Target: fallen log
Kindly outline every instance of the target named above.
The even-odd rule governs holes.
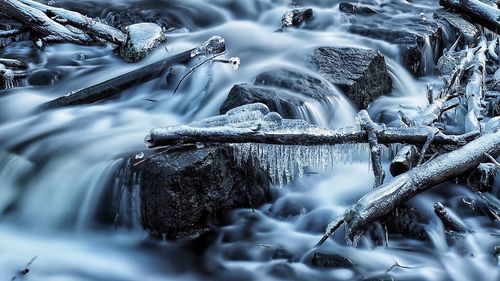
[[[434,211],[443,224],[443,225],[447,231],[450,231],[462,233],[471,232],[467,227],[459,222],[449,215],[445,207],[440,202],[436,202],[435,204],[434,202]]]
[[[125,41],[126,35],[121,31],[113,27],[83,15],[77,12],[51,6],[48,6],[38,2],[30,0],[18,0],[21,2],[33,8],[40,10],[53,20],[62,24],[68,24],[84,31],[88,34],[104,40],[111,43],[119,45]]]
[[[253,108],[251,111],[259,111],[260,114],[255,114],[246,119],[242,117],[234,122],[225,120],[243,114],[250,115],[248,111],[229,113],[216,117],[217,122],[213,122],[208,126],[201,127],[196,124],[201,122],[207,124],[203,120],[192,124],[152,129],[145,141],[149,148],[172,145],[191,143],[251,143],[293,145],[329,145],[351,143],[366,143],[368,138],[367,132],[358,126],[348,127],[336,130],[327,129],[312,125],[303,120],[289,119],[283,119],[275,112],[264,114],[259,110]],[[430,133],[435,133],[433,145],[463,145],[478,136],[478,132],[472,132],[462,135],[446,135],[441,132],[436,133],[436,129],[428,126],[417,126],[415,127],[402,128],[388,127],[374,132],[379,143],[387,145],[393,143],[416,144],[421,145],[426,142]],[[239,108],[255,106],[255,104],[249,104]],[[265,105],[260,105],[269,111]]]
[[[34,32],[41,35],[47,41],[61,41],[79,44],[88,44],[93,41],[91,37],[80,30],[67,27],[59,23],[54,21],[41,11],[35,8],[29,6],[17,0],[0,0],[1,11],[7,15],[21,22]]]
[[[490,161],[487,155],[494,157],[500,156],[500,132],[486,134],[477,139],[454,151],[441,155],[426,163],[394,178],[389,182],[370,192],[360,199],[342,215],[337,218],[329,225],[323,238],[319,241],[318,246],[325,242],[342,224],[346,224],[346,236],[349,242],[356,244],[360,234],[365,230],[367,226],[383,217],[393,211],[396,207],[412,198],[418,194],[427,190],[445,181],[456,177],[466,172],[476,168],[479,164]]]
[[[471,20],[475,21],[483,25],[494,32],[499,33],[500,31],[500,10],[493,7],[478,0],[440,0],[439,2],[441,6],[455,10],[465,14],[471,18]]]
[[[12,68],[24,69],[27,68],[27,64],[24,62],[16,59],[12,59],[0,58],[0,64],[2,64],[7,67]]]
[[[465,121],[465,132],[480,130],[479,121],[483,119],[482,113],[483,109],[482,103],[483,101],[483,94],[484,90],[483,87],[485,78],[486,68],[485,70],[486,61],[487,41],[483,35],[478,44],[478,49],[475,55],[472,68],[472,73],[469,78],[466,88],[465,95],[467,102],[467,110],[468,112]]]
[[[225,51],[225,43],[223,38],[215,36],[197,47],[148,65],[97,84],[68,94],[43,104],[38,109],[41,111],[68,106],[93,103],[110,97],[126,89],[139,83],[144,83],[157,78],[164,72],[167,67],[177,64],[186,62],[195,57],[220,53]]]
[[[418,150],[415,145],[406,145],[399,150],[391,162],[390,167],[390,171],[391,175],[396,176],[405,172],[406,172],[416,166],[419,159],[419,155]]]

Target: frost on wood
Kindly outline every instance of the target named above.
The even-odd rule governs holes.
[[[210,55],[219,54],[225,51],[225,39],[219,36],[213,36],[208,40],[201,45],[196,48],[191,52],[191,56],[194,57],[202,55]]]
[[[274,112],[266,114],[262,113],[270,110],[262,103],[257,108],[255,104],[249,104],[238,108],[224,115],[212,117],[187,125],[174,126],[152,129],[146,140],[147,147],[155,147],[173,145],[180,143],[256,143],[290,145],[328,145],[348,143],[367,143],[367,133],[358,126],[353,126],[332,130],[309,124],[308,122],[298,119],[284,119],[278,114]],[[385,145],[395,143],[422,144],[426,142],[429,134],[435,132],[435,128],[424,126],[414,126],[416,127],[402,128],[388,127],[375,132],[378,142]],[[446,135],[438,131],[433,138],[433,145],[463,145],[478,136],[478,132],[472,132],[462,135]],[[249,113],[249,111],[260,111],[260,113]],[[247,106],[253,110],[246,110]]]
[[[368,133],[359,126],[354,126],[336,130],[332,130],[312,125],[303,120],[295,119],[284,119],[278,114],[270,111],[264,104],[256,103],[234,108],[223,115],[211,117],[186,125],[173,126],[153,129],[146,138],[146,144],[150,147],[173,145],[181,143],[229,143],[235,148],[236,162],[240,164],[248,163],[258,165],[268,171],[273,182],[281,185],[291,181],[295,175],[303,175],[303,168],[309,166],[324,172],[336,163],[349,163],[358,158],[367,158],[371,155],[368,142]],[[387,146],[378,145],[377,158],[387,158],[390,151],[396,148],[390,144],[409,143],[424,143],[431,128],[425,127],[399,128],[381,128],[373,132],[380,143]],[[465,144],[474,134],[459,136],[448,136],[438,133],[434,144]]]
[[[445,181],[461,175],[475,168],[482,163],[488,161],[487,154],[497,158],[500,154],[500,132],[496,132],[483,135],[479,138],[458,149],[446,154],[443,154],[428,162],[394,178],[389,182],[383,185],[377,189],[367,194],[360,199],[341,216],[340,216],[329,225],[323,238],[320,243],[324,242],[328,237],[332,235],[341,224],[346,223],[346,233],[347,239],[355,244],[363,230],[369,225],[385,216],[392,211],[398,206],[420,193],[425,191]]]

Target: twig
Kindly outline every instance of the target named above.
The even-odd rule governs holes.
[[[214,59],[215,58],[225,54],[226,53],[224,50],[224,52],[214,55],[211,57],[203,61],[190,69],[181,79],[178,83],[176,87],[173,92],[173,94],[174,96],[183,81],[198,68],[202,66],[204,64]]]
[[[409,266],[400,265],[396,259],[394,259],[395,263],[388,269],[387,269],[385,273],[388,273],[395,268],[398,267],[398,268],[409,269],[414,268]]]
[[[485,154],[497,168],[500,168],[500,163],[497,162],[496,159],[489,154],[487,153],[485,153]]]

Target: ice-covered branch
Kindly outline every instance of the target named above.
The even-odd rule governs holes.
[[[478,0],[440,0],[440,5],[450,9],[454,9],[469,16],[473,20],[484,25],[489,29],[496,32],[500,32],[500,10]]]
[[[84,31],[90,35],[118,45],[124,42],[127,36],[121,31],[111,26],[83,15],[77,12],[55,7],[45,5],[41,3],[31,0],[19,0],[23,3],[44,13],[54,21],[63,24],[68,24]]]
[[[139,83],[144,83],[157,78],[170,66],[175,64],[184,63],[196,57],[221,53],[225,51],[225,42],[223,38],[218,36],[214,36],[197,47],[140,68],[105,81],[77,91],[68,94],[43,104],[39,108],[41,111],[49,109],[75,105],[93,103],[110,97],[118,93],[123,90]]]
[[[488,161],[487,154],[497,157],[500,155],[500,132],[484,134],[479,138],[454,151],[441,155],[426,163],[396,177],[389,182],[374,190],[364,196],[360,199],[340,217],[333,221],[326,231],[325,236],[321,241],[325,241],[327,237],[331,236],[338,227],[340,221],[346,224],[347,237],[355,244],[360,234],[368,225],[393,211],[396,207],[410,199],[416,195],[429,189],[445,181],[461,175],[468,171],[476,168],[480,163]]]
[[[146,138],[146,142],[149,147],[167,146],[182,143],[252,143],[294,145],[329,145],[349,143],[366,143],[368,136],[366,131],[356,126],[333,130],[327,129],[312,125],[303,120],[289,119],[283,119],[278,114],[273,112],[265,114],[261,112],[269,111],[265,105],[261,104],[259,110],[249,108],[257,107],[256,104],[250,104],[232,110],[223,115],[209,118],[192,124],[152,129],[150,133]],[[402,143],[423,145],[427,140],[429,133],[436,130],[426,125],[406,128],[398,128],[390,127],[374,132],[380,144]],[[462,135],[448,135],[438,132],[432,143],[436,145],[463,145],[478,136],[478,131]]]
[[[27,5],[17,0],[0,0],[1,11],[7,15],[21,22],[34,32],[43,36],[46,41],[61,41],[79,44],[87,44],[93,41],[91,37],[82,31],[76,28],[69,28],[53,20],[42,11],[33,7]]]

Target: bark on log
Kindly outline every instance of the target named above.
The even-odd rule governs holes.
[[[167,67],[177,64],[186,62],[195,57],[217,53],[225,52],[225,43],[223,38],[214,36],[199,46],[195,48],[167,58],[132,71],[110,79],[95,85],[76,91],[43,104],[39,108],[40,111],[67,106],[93,103],[110,97],[125,89],[140,83],[144,83],[159,77]]]
[[[60,8],[45,5],[35,1],[29,0],[19,0],[23,3],[41,11],[49,17],[62,24],[68,24],[82,30],[91,35],[107,41],[111,43],[119,45],[125,41],[126,35],[121,31],[113,27],[95,20],[76,12]]]
[[[493,7],[478,0],[440,0],[440,5],[447,8],[454,9],[469,16],[472,20],[477,22],[483,25],[494,32],[499,33],[500,31],[500,10]]]
[[[177,64],[187,62],[191,57],[191,50],[189,50],[157,62],[148,65],[105,81],[52,100],[41,105],[38,109],[41,111],[68,106],[94,103],[95,102],[111,97],[116,94],[139,83],[144,83],[157,78],[162,74],[167,67]]]
[[[372,121],[366,110],[361,110],[358,114],[358,121],[361,127],[367,134],[368,141],[370,148],[370,157],[375,178],[374,184],[374,188],[376,188],[382,184],[385,178],[385,172],[382,166],[381,161],[381,149],[378,143],[377,132],[381,131],[384,129]]]
[[[415,167],[418,161],[419,157],[418,149],[413,145],[406,145],[398,151],[396,155],[393,159],[390,166],[390,171],[393,176],[399,175]]]
[[[445,207],[440,202],[436,202],[435,204],[434,202],[434,211],[439,218],[443,224],[443,225],[447,231],[459,232],[462,233],[471,232],[467,227],[454,219],[449,215]]]
[[[27,64],[24,62],[19,60],[13,59],[0,58],[0,64],[2,64],[10,68],[16,68],[23,69],[27,68]]]
[[[238,115],[230,111],[224,115],[208,118],[207,120],[217,120],[212,122],[204,120],[188,125],[184,125],[152,129],[150,133],[146,138],[146,144],[151,148],[155,147],[173,145],[181,143],[257,143],[291,145],[330,145],[346,143],[367,143],[368,133],[358,127],[351,127],[335,130],[326,129],[311,125],[302,120],[283,119],[277,113],[273,112],[267,114],[260,112],[261,114],[252,119],[237,119]],[[427,140],[430,133],[436,133],[433,142],[434,145],[463,145],[478,136],[478,131],[462,135],[446,135],[431,127],[425,126],[415,126],[417,127],[399,128],[390,127],[374,131],[379,144],[403,143],[423,145]],[[239,108],[254,106],[258,104],[250,104]],[[246,111],[238,114],[250,114]]]
[[[449,153],[441,155],[430,161],[424,164],[396,177],[391,181],[365,195],[359,200],[341,216],[331,223],[327,229],[325,235],[319,244],[323,242],[336,231],[341,224],[346,223],[347,238],[352,242],[356,244],[357,239],[362,231],[370,224],[380,219],[392,211],[398,206],[416,195],[429,189],[440,183],[458,176],[468,171],[477,167],[480,163],[488,161],[487,154],[497,158],[500,154],[500,132],[486,134],[458,149]]]
[[[29,6],[17,0],[0,0],[1,11],[7,15],[23,23],[34,32],[43,36],[46,41],[61,41],[79,44],[87,44],[92,42],[92,38],[80,30],[68,28],[61,24],[52,20],[43,12],[35,8]]]

